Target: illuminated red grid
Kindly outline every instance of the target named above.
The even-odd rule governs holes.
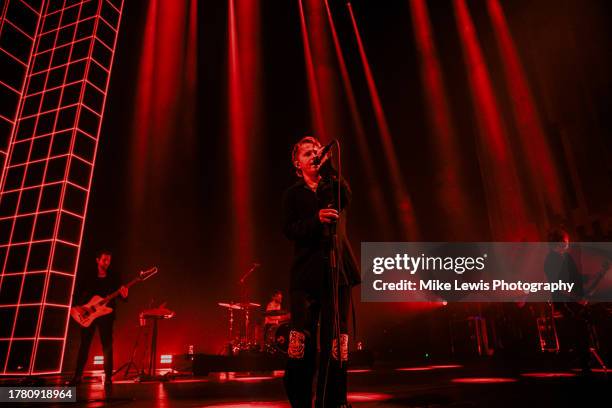
[[[4,167],[11,137],[13,133],[18,106],[23,93],[27,69],[30,63],[36,31],[40,21],[40,14],[42,7],[42,1],[6,0],[0,6],[0,98],[1,102],[0,107],[0,168]]]
[[[68,325],[68,311],[70,306],[100,128],[121,13],[122,1],[96,0],[64,0],[46,3],[41,25],[36,36],[36,46],[31,63],[11,145],[0,197],[0,248],[2,271],[0,278],[0,312],[11,325],[4,324],[0,333],[0,366],[4,374],[40,374],[60,371]]]

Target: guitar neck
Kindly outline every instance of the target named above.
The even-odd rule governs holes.
[[[117,289],[117,290],[108,295],[104,300],[107,302],[111,300],[120,295],[120,289]],[[139,277],[135,278],[123,286],[124,286],[129,289],[129,288],[141,280],[138,278]]]
[[[600,270],[600,271],[593,280],[589,286],[585,291],[585,295],[586,294],[590,295],[593,290],[595,289],[606,274],[608,270],[608,268]]]

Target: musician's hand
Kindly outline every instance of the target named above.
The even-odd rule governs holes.
[[[121,286],[120,289],[120,293],[123,298],[127,298],[128,296],[128,288],[125,286]]]
[[[338,218],[339,218],[338,211],[334,209],[328,208],[323,209],[319,210],[319,219],[321,223],[335,223]]]

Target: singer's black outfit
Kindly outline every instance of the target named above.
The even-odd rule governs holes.
[[[86,364],[91,344],[96,328],[98,328],[103,350],[104,360],[104,367],[106,382],[111,380],[113,369],[113,328],[115,317],[115,298],[106,305],[114,309],[112,313],[98,318],[88,327],[81,328],[80,344],[74,378],[76,380],[80,379]],[[93,278],[88,277],[82,282],[80,282],[78,294],[73,303],[76,305],[81,305],[86,303],[95,295],[104,297],[117,290],[121,285],[121,278],[119,274],[114,271],[109,271],[105,277],[101,278],[97,276],[97,269]]]
[[[346,363],[336,347],[336,353],[332,352],[334,341],[339,342],[333,328],[335,313],[332,278],[330,271],[330,248],[332,244],[330,226],[320,222],[318,215],[321,208],[338,208],[335,204],[338,184],[337,177],[331,166],[325,165],[326,171],[315,192],[310,189],[302,179],[286,190],[283,199],[283,213],[284,233],[295,245],[290,278],[290,296],[291,330],[288,361],[284,379],[286,391],[292,407],[312,407],[313,380],[317,369],[317,326],[320,318],[320,355],[318,367],[316,406],[335,407],[346,404]],[[338,305],[340,333],[348,342],[348,329],[347,325],[350,302],[350,288],[361,281],[356,261],[346,237],[342,231],[344,210],[338,224],[338,258],[339,274]],[[351,199],[351,192],[347,182],[341,181],[341,209],[345,209]]]

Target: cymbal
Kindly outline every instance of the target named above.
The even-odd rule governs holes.
[[[249,302],[247,303],[240,303],[238,304],[241,308],[246,309],[252,308],[256,308],[261,306],[261,304]]]
[[[218,302],[218,306],[224,307],[229,309],[238,310],[242,309],[243,308],[239,305],[234,303]]]
[[[266,311],[262,314],[265,316],[280,316],[284,315],[289,314],[289,312],[285,310],[269,310],[271,311]]]
[[[261,305],[257,303],[247,302],[243,303],[225,302],[218,302],[217,304],[222,307],[229,308],[227,309],[239,310],[256,308],[261,306]]]

